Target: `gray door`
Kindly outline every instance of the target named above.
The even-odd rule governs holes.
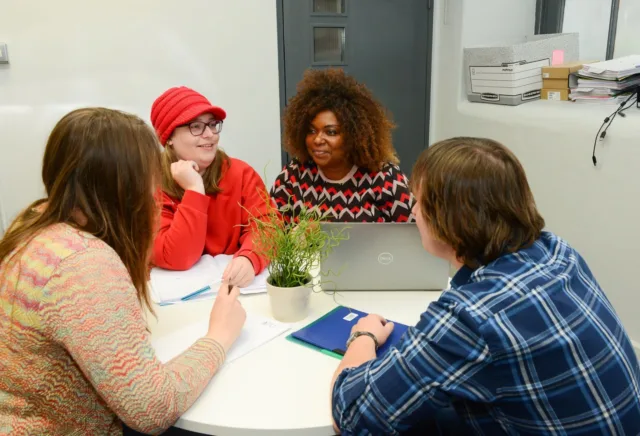
[[[281,98],[285,104],[295,93],[297,84],[307,68],[340,67],[370,88],[373,93],[392,114],[397,127],[393,133],[394,144],[400,158],[402,170],[408,175],[419,154],[428,144],[429,106],[429,89],[432,25],[432,0],[279,0]]]

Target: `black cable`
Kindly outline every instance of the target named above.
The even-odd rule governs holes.
[[[633,107],[634,103],[637,103],[636,95],[632,94],[625,102],[621,104],[619,108],[613,116],[613,117],[607,126],[606,126],[602,135],[602,137],[606,136],[606,132],[607,130],[611,125],[616,115],[620,115],[622,117],[626,117],[626,114],[624,114],[624,111],[628,110],[629,108]],[[630,102],[632,103],[627,106],[625,108],[625,105]],[[632,100],[636,99],[636,101]]]
[[[623,112],[633,107],[634,103],[635,103],[636,107],[640,108],[640,101],[639,103],[638,98],[636,95],[635,100],[635,102],[631,100],[631,104],[624,108],[619,111],[619,115],[623,117],[626,117],[626,114]],[[640,89],[639,87],[639,91],[640,93]]]
[[[597,160],[595,151],[598,139],[604,139],[607,133],[607,129],[611,126],[616,116],[620,113],[622,117],[626,116],[621,112],[623,112],[633,106],[634,103],[638,104],[637,100],[627,107],[626,105],[635,97],[637,98],[637,91],[633,93],[622,103],[619,106],[612,114],[605,118],[598,131],[594,139],[592,154],[592,162],[595,167],[597,164]]]
[[[597,164],[597,160],[595,154],[596,147],[598,138],[603,141],[605,137],[609,128],[612,124],[616,116],[619,114],[623,117],[625,117],[623,112],[631,107],[633,103],[625,108],[625,105],[635,96],[632,94],[622,103],[620,105],[610,116],[605,118],[594,140],[594,145],[592,153],[592,161],[595,167]]]

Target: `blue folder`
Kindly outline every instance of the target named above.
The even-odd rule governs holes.
[[[288,339],[301,344],[306,345],[333,357],[341,359],[346,350],[346,343],[350,335],[352,327],[357,323],[360,318],[369,315],[360,311],[342,306],[339,306],[312,323],[288,336]],[[401,337],[408,329],[407,325],[394,322],[394,330],[386,342],[379,349],[377,355],[381,356],[385,353],[394,345],[398,343]]]

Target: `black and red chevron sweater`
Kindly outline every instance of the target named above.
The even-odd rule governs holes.
[[[303,208],[318,207],[326,221],[339,222],[412,222],[416,220],[411,211],[415,200],[408,187],[408,180],[397,165],[389,163],[384,165],[380,171],[373,172],[356,166],[341,180],[329,180],[313,162],[303,164],[293,159],[280,173],[271,189],[270,194],[288,222]]]

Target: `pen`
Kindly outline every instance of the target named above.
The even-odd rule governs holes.
[[[180,299],[181,301],[185,301],[190,299],[203,293],[212,289],[211,288],[210,286],[206,286],[185,296]]]

